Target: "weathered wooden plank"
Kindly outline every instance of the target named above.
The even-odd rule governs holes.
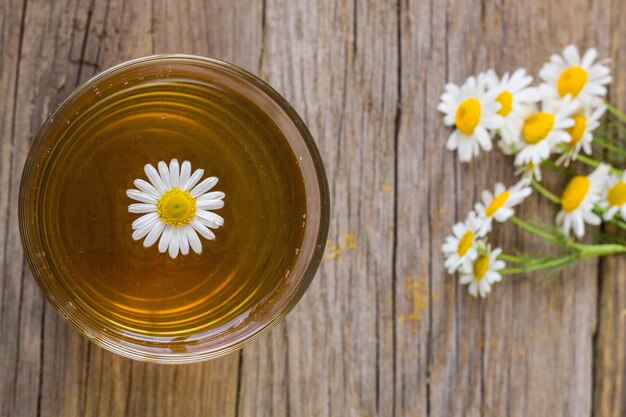
[[[30,383],[37,380],[38,347],[34,346],[27,350],[21,349],[21,340],[25,339],[16,323],[21,321],[24,308],[18,301],[23,295],[22,277],[21,248],[15,219],[17,212],[11,203],[18,196],[19,166],[24,157],[25,149],[22,145],[16,148],[14,132],[18,129],[16,110],[19,97],[17,87],[19,80],[17,63],[22,52],[23,38],[24,6],[23,1],[4,2],[0,10],[0,34],[3,46],[0,52],[0,93],[4,99],[4,104],[0,110],[0,269],[0,330],[4,336],[0,341],[0,374],[4,376],[0,381],[0,416],[9,416],[16,407],[19,368],[18,364],[26,362],[30,365],[24,372],[21,383],[26,379]],[[36,326],[31,330],[37,332]]]
[[[599,279],[598,330],[595,341],[594,384],[594,417],[618,417],[626,414],[626,256],[607,258],[601,262]],[[626,109],[626,55],[623,45],[626,30],[621,19],[626,13],[626,1],[612,1],[607,9],[608,17],[605,22],[610,22],[611,34],[609,41],[610,54],[614,79],[609,92],[609,100],[621,109]]]
[[[327,256],[318,275],[305,297],[284,323],[269,336],[244,350],[240,415],[356,416],[393,415],[393,389],[392,266],[394,206],[393,192],[383,192],[394,185],[394,135],[398,93],[397,2],[293,1],[266,1],[262,70],[262,75],[293,104],[306,121],[319,146],[326,165],[331,189],[332,223]],[[259,405],[268,412],[259,412]]]
[[[466,294],[457,294],[453,283],[444,275],[439,250],[442,234],[455,214],[455,175],[458,168],[453,154],[445,150],[446,131],[435,109],[448,73],[447,39],[446,35],[448,14],[447,7],[438,7],[436,2],[403,1],[400,13],[400,31],[401,59],[400,84],[401,95],[396,130],[396,143],[397,155],[395,184],[396,210],[395,304],[393,320],[396,338],[395,408],[397,416],[422,416],[447,414],[435,400],[450,391],[444,386],[431,387],[431,381],[442,380],[441,371],[448,372],[453,380],[461,375],[442,366],[433,369],[433,361],[448,363],[455,357],[456,341],[450,338],[444,346],[441,334],[452,330],[448,317],[455,310],[445,305],[454,306],[459,298],[467,298]]]

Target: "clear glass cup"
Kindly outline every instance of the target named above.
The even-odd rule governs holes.
[[[173,54],[144,57],[120,64],[101,73],[77,88],[50,116],[41,129],[27,158],[22,177],[19,202],[19,221],[22,240],[30,267],[39,286],[48,300],[64,319],[90,340],[102,347],[123,356],[139,360],[171,364],[196,362],[220,356],[241,348],[271,329],[295,306],[310,284],[318,268],[323,255],[329,227],[329,192],[322,160],[311,135],[301,118],[282,96],[266,83],[250,73],[229,63],[198,56]],[[282,279],[272,292],[253,313],[236,326],[193,336],[194,342],[182,350],[163,340],[152,341],[136,338],[123,328],[114,326],[85,309],[77,308],[72,295],[51,267],[49,256],[45,254],[44,238],[37,221],[38,200],[47,160],[55,145],[51,132],[55,129],[63,129],[63,123],[69,116],[65,114],[72,103],[91,95],[90,100],[98,100],[92,92],[102,86],[113,87],[110,80],[123,73],[128,80],[134,77],[160,77],[153,65],[166,63],[191,63],[200,71],[208,71],[219,75],[231,88],[247,97],[264,110],[282,132],[299,161],[306,195],[306,223],[303,241],[293,269],[288,278]]]

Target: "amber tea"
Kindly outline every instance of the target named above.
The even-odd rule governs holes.
[[[149,67],[114,74],[86,90],[65,108],[63,119],[54,121],[47,134],[52,144],[41,162],[37,198],[29,208],[37,219],[32,221],[42,243],[41,254],[62,290],[71,296],[71,308],[87,311],[102,327],[115,327],[145,343],[173,342],[171,349],[189,349],[194,340],[238,326],[269,297],[282,280],[288,279],[298,258],[306,226],[307,202],[300,161],[270,113],[255,103],[231,77],[205,71],[190,62],[156,62]]]

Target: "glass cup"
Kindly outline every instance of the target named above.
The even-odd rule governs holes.
[[[255,76],[229,63],[203,57],[176,54],[144,57],[120,64],[101,73],[79,87],[55,109],[43,126],[34,142],[24,167],[19,198],[19,219],[21,235],[28,262],[35,278],[44,295],[64,319],[90,340],[102,347],[120,355],[138,360],[171,364],[196,362],[220,356],[241,348],[271,329],[295,306],[310,284],[318,268],[323,255],[329,227],[329,192],[322,160],[310,133],[302,120],[285,99],[266,83]],[[211,77],[217,77],[230,89],[248,98],[267,114],[282,133],[299,162],[306,197],[306,220],[302,243],[292,269],[254,309],[252,313],[234,325],[208,329],[190,335],[187,342],[182,344],[176,339],[141,337],[93,312],[89,305],[76,302],[74,293],[55,268],[53,255],[46,252],[47,236],[40,223],[40,199],[45,190],[46,168],[59,145],[58,133],[68,126],[78,102],[90,107],[106,96],[108,91],[122,91],[136,79],[159,82],[164,64],[187,65],[199,74],[205,73]]]

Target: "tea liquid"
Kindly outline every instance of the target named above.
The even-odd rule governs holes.
[[[63,127],[50,131],[59,138],[48,159],[37,207],[39,229],[44,238],[45,251],[55,273],[74,296],[78,308],[83,308],[145,340],[172,340],[201,332],[205,333],[235,325],[268,296],[294,265],[303,238],[306,201],[303,180],[297,160],[286,139],[269,116],[250,99],[229,87],[214,75],[206,79],[192,69],[168,63],[150,75],[111,80],[100,88],[94,88],[64,112],[69,118],[56,122]],[[204,177],[215,176],[220,180],[213,190],[225,192],[225,208],[214,211],[224,217],[225,225],[215,231],[216,240],[208,241],[201,237],[203,254],[179,255],[175,260],[157,250],[158,243],[149,248],[131,238],[131,223],[141,215],[128,213],[128,204],[135,203],[124,194],[136,178],[146,179],[143,166],[169,160],[190,161],[193,169],[204,168]]]

